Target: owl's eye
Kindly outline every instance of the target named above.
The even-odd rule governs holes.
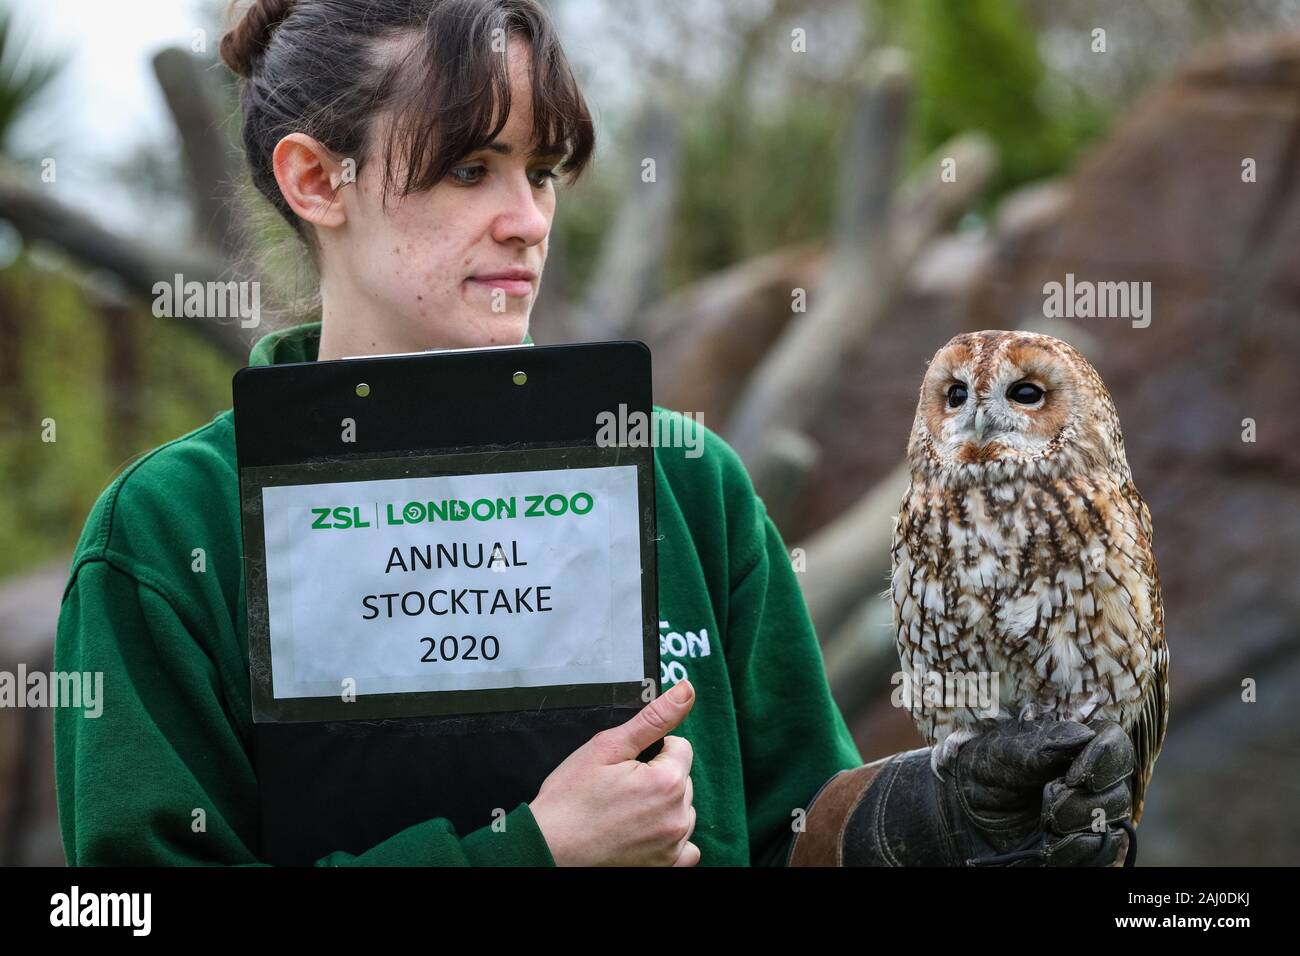
[[[1021,382],[1012,386],[1007,393],[1009,398],[1018,403],[1029,405],[1036,404],[1044,395],[1043,389],[1029,382]]]
[[[959,382],[949,386],[947,397],[947,407],[954,408],[961,406],[967,400],[967,386]]]

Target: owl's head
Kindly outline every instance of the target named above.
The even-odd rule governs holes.
[[[951,482],[1004,477],[1026,473],[1057,477],[1107,470],[1125,477],[1129,476],[1116,409],[1104,384],[1092,365],[1073,347],[1051,336],[1027,332],[989,330],[958,335],[942,347],[930,361],[923,381],[908,452],[913,467],[938,472]]]

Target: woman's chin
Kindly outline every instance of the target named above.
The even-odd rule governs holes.
[[[436,327],[429,330],[433,340],[442,344],[434,346],[440,348],[467,348],[500,345],[520,345],[529,329],[529,312],[524,309],[499,313],[477,308],[462,309],[450,328],[443,320],[432,324]]]
[[[520,344],[528,331],[533,293],[524,296],[493,294],[495,290],[488,289],[478,283],[468,280],[463,285],[462,295],[469,312],[464,328],[477,339],[485,339],[474,344],[485,345]]]

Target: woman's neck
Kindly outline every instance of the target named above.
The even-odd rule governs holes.
[[[353,356],[386,354],[421,350],[430,346],[411,342],[399,326],[351,286],[332,283],[322,279],[320,289],[322,327],[318,360],[329,360]]]

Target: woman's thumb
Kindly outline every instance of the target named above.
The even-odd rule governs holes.
[[[612,730],[617,747],[617,760],[635,759],[643,750],[678,727],[693,707],[695,692],[689,681],[684,679],[665,694],[659,696],[626,722]]]

